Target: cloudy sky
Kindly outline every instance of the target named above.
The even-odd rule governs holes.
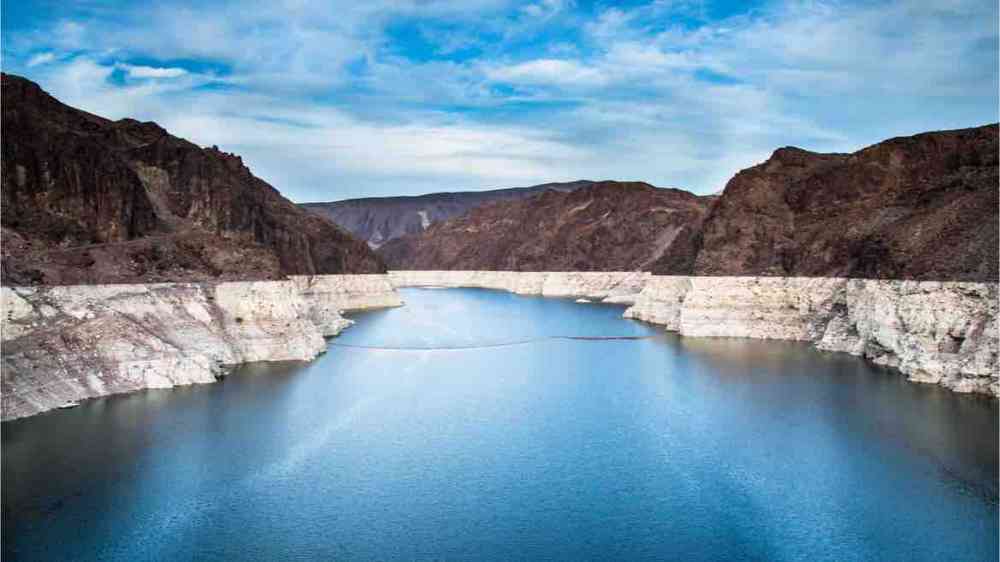
[[[241,154],[253,171],[297,201],[504,187],[583,178],[639,180],[706,193],[718,191],[736,171],[764,160],[775,147],[793,145],[820,151],[851,151],[891,136],[978,125],[998,120],[998,12],[996,0],[741,2],[594,2],[579,0],[424,0],[309,2],[299,0],[118,2],[97,0],[3,1],[2,69],[32,78],[64,102],[107,117],[155,120],[176,135]]]

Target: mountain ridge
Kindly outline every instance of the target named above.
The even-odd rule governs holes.
[[[641,232],[645,207],[629,202],[636,192],[624,191],[620,203],[633,216],[605,221],[603,217],[588,217],[589,223],[563,224],[558,228],[585,234],[602,228],[608,239],[623,238],[640,245],[665,244],[673,247],[657,260],[617,260],[597,255],[578,264],[584,269],[610,270],[621,267],[664,275],[850,277],[961,281],[998,281],[998,231],[998,124],[894,137],[850,153],[818,153],[795,147],[778,147],[765,162],[737,172],[719,195],[700,197],[709,202],[701,221],[681,220],[636,239],[628,230],[634,223]],[[523,240],[523,232],[535,232],[545,217],[533,216],[526,207],[545,205],[554,217],[566,213],[574,202],[567,196],[562,206],[541,194],[519,201],[494,203],[486,212],[480,208],[429,228],[426,232],[395,239],[379,249],[391,269],[566,270],[563,253],[585,238],[575,240],[552,230],[548,239]],[[497,248],[532,253],[529,242],[546,251],[529,260],[497,254]],[[519,228],[495,228],[496,219],[503,216],[520,218]],[[675,238],[670,229],[679,229],[683,236]]]
[[[604,271],[637,269],[657,263],[688,263],[693,257],[691,251],[694,238],[712,200],[712,196],[698,196],[684,190],[655,187],[647,183],[603,181],[568,192],[546,191],[533,196],[512,201],[496,201],[474,208],[468,213],[430,226],[424,233],[391,240],[378,250],[391,269],[492,269],[522,271]]]
[[[2,223],[4,238],[2,265],[4,284],[75,284],[132,282],[273,279],[292,274],[384,272],[382,260],[332,222],[302,211],[270,185],[253,175],[239,156],[196,144],[172,135],[157,124],[128,118],[114,121],[65,105],[25,77],[2,73],[3,170]]]
[[[479,191],[457,191],[437,192],[419,195],[357,198],[328,202],[299,203],[302,208],[331,220],[376,248],[393,239],[409,234],[416,234],[426,229],[430,224],[464,214],[473,208],[493,201],[521,199],[549,190],[569,191],[597,183],[590,180],[577,180],[569,182],[552,182],[526,187],[504,188]]]

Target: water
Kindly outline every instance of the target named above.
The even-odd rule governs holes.
[[[679,338],[619,317],[622,309],[478,290],[405,290],[408,307],[359,315],[357,324],[332,343],[386,347],[460,347],[532,341],[505,346],[442,350],[402,350],[335,347],[314,363],[248,366],[218,384],[113,397],[3,425],[3,560],[587,560],[995,560],[998,548],[998,403],[913,383],[850,356],[820,353],[801,343]],[[550,336],[654,336],[648,339],[616,340],[543,339]]]

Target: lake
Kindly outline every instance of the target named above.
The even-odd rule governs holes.
[[[621,317],[622,308],[472,289],[405,289],[406,307],[355,314],[357,324],[332,341],[328,353],[311,363],[258,364],[242,367],[220,383],[105,398],[2,425],[3,560],[597,560],[995,560],[998,548],[998,401],[908,382],[901,375],[847,355],[820,352],[803,343],[679,337]]]

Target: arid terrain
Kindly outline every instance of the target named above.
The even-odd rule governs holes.
[[[690,268],[693,264],[695,239],[711,202],[712,197],[699,197],[683,190],[661,189],[639,182],[601,182],[570,192],[547,191],[527,199],[492,203],[474,209],[465,215],[432,225],[423,233],[391,241],[379,250],[391,269],[454,269],[532,271],[610,271]]]
[[[383,262],[362,243],[327,220],[302,210],[249,170],[238,156],[212,148],[205,149],[170,134],[154,123],[123,119],[115,122],[66,106],[42,90],[36,83],[7,73],[2,77],[3,127],[2,170],[3,283],[11,285],[255,279],[273,279],[292,274],[384,272]]]
[[[586,179],[572,182],[548,183],[535,186],[479,191],[442,192],[415,196],[361,198],[330,202],[301,203],[302,208],[331,220],[375,248],[402,236],[421,233],[434,223],[465,214],[473,208],[497,201],[514,201],[530,197],[546,191],[567,192],[596,183]]]
[[[735,174],[719,197],[698,197],[680,190],[664,190],[640,183],[604,182],[569,193],[547,192],[523,200],[495,202],[428,228],[425,232],[393,240],[379,249],[391,269],[446,269],[540,271],[587,270],[639,270],[668,275],[703,275],[830,276],[892,279],[996,281],[998,273],[998,126],[994,125],[890,139],[852,154],[821,154],[790,147],[778,149],[766,162]]]

